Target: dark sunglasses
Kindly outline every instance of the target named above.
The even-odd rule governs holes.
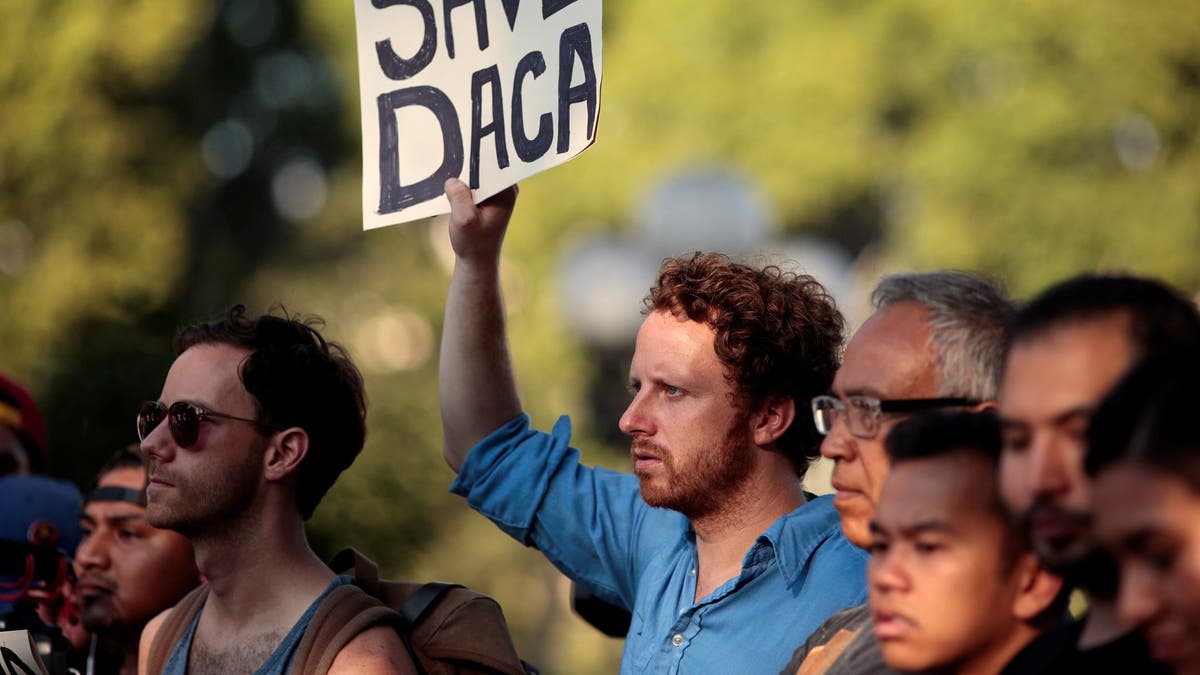
[[[278,431],[282,428],[255,420],[207,410],[188,402],[178,401],[168,406],[156,401],[149,401],[142,404],[136,418],[137,432],[140,440],[144,440],[167,417],[169,429],[175,444],[181,448],[187,448],[195,444],[198,439],[200,423],[207,418],[216,418],[247,422],[265,428]]]

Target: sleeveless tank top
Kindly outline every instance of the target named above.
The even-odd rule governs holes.
[[[346,575],[340,575],[330,582],[329,586],[313,601],[261,667],[254,671],[254,675],[284,675],[288,672],[294,652],[319,605],[332,590],[339,586],[353,582],[353,578]],[[163,670],[163,675],[186,675],[188,658],[195,631],[202,611],[196,615],[184,636],[171,652]]]

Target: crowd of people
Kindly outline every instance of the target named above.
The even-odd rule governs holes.
[[[632,473],[587,467],[571,444],[569,418],[539,432],[523,409],[507,347],[499,252],[518,197],[514,187],[476,205],[464,183],[446,183],[455,265],[445,308],[438,381],[446,462],[457,473],[450,490],[520,543],[540,551],[606,612],[627,616],[620,672],[822,674],[1159,672],[1200,673],[1200,435],[1188,421],[1200,397],[1200,315],[1194,300],[1156,280],[1121,274],[1084,274],[1055,284],[1027,302],[1015,303],[994,280],[950,270],[886,276],[872,292],[873,313],[844,345],[844,320],[819,280],[706,252],[667,259],[649,291],[629,371],[630,402],[618,425],[631,439]],[[328,662],[312,666],[310,628],[357,585],[322,562],[305,539],[304,522],[362,449],[367,429],[363,379],[349,357],[314,321],[272,314],[253,316],[237,305],[223,316],[181,330],[160,394],[137,412],[138,446],[114,455],[86,494],[43,475],[47,432],[31,396],[15,382],[0,378],[0,560],[30,560],[29,574],[5,580],[0,629],[25,628],[32,609],[81,673],[423,673],[404,632],[387,619],[360,623]],[[807,468],[818,455],[832,461],[832,495],[818,497],[802,489]],[[66,555],[38,576],[38,556],[55,548]]]

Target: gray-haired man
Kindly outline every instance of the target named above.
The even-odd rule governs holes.
[[[891,275],[882,279],[871,295],[875,311],[850,340],[830,394],[813,399],[813,412],[818,429],[825,434],[820,453],[835,462],[831,483],[836,491],[834,500],[846,539],[864,548],[871,542],[869,527],[890,465],[883,441],[899,419],[922,410],[987,407],[996,397],[1008,322],[1016,309],[997,285],[978,276],[954,270],[927,273]],[[783,673],[816,674],[889,672],[874,637],[869,607],[863,605],[835,614],[799,648]]]

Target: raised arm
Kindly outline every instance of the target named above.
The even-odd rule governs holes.
[[[443,454],[449,466],[457,472],[470,449],[491,432],[522,412],[509,354],[499,279],[499,260],[502,241],[516,200],[518,189],[514,186],[484,201],[477,207],[467,186],[453,177],[446,182],[445,189],[451,204],[450,237],[456,260],[446,304],[439,364],[439,394],[444,440]]]

